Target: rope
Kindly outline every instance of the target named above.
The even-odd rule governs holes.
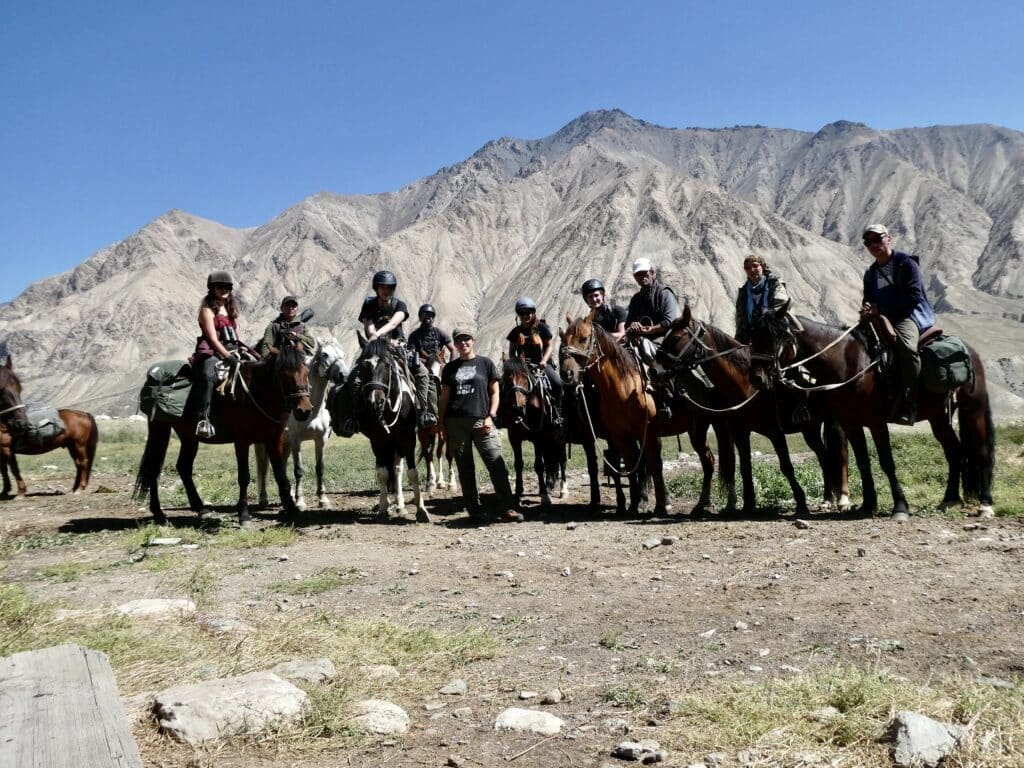
[[[20,404],[1,410],[0,411],[0,415],[16,410],[26,408],[25,404]]]
[[[779,375],[788,370],[798,367],[803,364],[820,356],[830,349],[856,330],[857,326],[852,326],[838,337],[820,350],[806,358],[799,360],[779,369]]]
[[[726,413],[738,410],[745,406],[760,394],[760,390],[756,390],[747,398],[738,404],[727,408],[717,409],[704,406],[694,400],[686,393],[685,389],[679,394],[692,405],[700,410],[711,413]]]
[[[789,379],[783,378],[779,380],[786,386],[790,388],[806,392],[829,391],[843,387],[863,376],[880,362],[876,359],[863,369],[850,378],[843,382],[831,384],[804,387]]]

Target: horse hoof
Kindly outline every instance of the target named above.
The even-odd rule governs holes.
[[[953,499],[945,499],[940,503],[939,510],[942,512],[946,512],[950,510],[953,506],[959,507],[963,507],[963,501],[957,497]]]
[[[153,520],[156,525],[163,526],[168,525],[168,519],[165,514],[161,512],[153,512],[152,514]]]
[[[262,508],[269,506],[269,497],[265,496],[261,496],[258,500],[258,505]]]
[[[908,522],[910,518],[909,513],[904,511],[897,511],[892,514],[891,518],[894,523],[900,524]]]
[[[417,522],[424,523],[433,523],[432,519],[426,509],[422,508],[418,508],[416,514],[416,518]]]
[[[318,502],[319,508],[323,510],[328,510],[332,509],[331,503],[328,498],[326,496],[319,498]]]
[[[250,514],[248,510],[243,510],[238,513],[238,521],[240,526],[243,526],[247,523],[251,522],[251,518]]]
[[[295,506],[298,511],[307,511],[307,504],[304,499],[296,502]]]
[[[985,504],[978,507],[977,514],[980,519],[987,519],[995,517],[994,509],[992,505]]]

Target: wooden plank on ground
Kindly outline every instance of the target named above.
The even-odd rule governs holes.
[[[117,688],[112,670],[104,654],[75,645],[62,645],[41,650],[20,653],[0,659],[0,767],[12,768],[141,768],[141,762]]]

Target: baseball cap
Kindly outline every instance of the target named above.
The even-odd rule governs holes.
[[[632,270],[633,274],[650,271],[654,268],[649,258],[643,257],[636,259],[633,263]]]
[[[295,305],[299,304],[298,300],[295,296],[291,295],[287,295],[282,299],[281,304],[282,308],[285,304],[294,303]]]
[[[475,340],[475,332],[468,326],[461,326],[454,329],[452,336],[453,340],[458,339],[461,337],[467,337]]]
[[[862,237],[865,237],[870,234],[876,234],[880,236],[886,236],[890,234],[887,228],[881,224],[869,224],[862,233]]]

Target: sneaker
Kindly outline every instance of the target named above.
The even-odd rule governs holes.
[[[204,419],[197,423],[196,436],[202,439],[212,439],[216,434],[215,429],[211,422],[207,419]]]

